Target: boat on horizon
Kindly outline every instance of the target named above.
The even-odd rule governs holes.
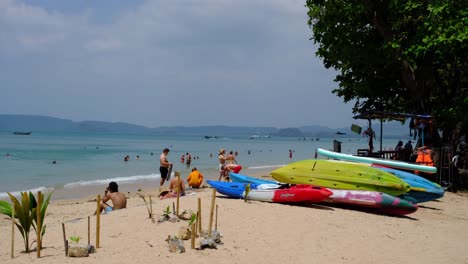
[[[20,131],[16,131],[14,132],[13,133],[13,134],[18,135],[29,135],[33,132],[32,131],[26,132]]]

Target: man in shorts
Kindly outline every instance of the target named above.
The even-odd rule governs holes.
[[[103,210],[107,213],[108,213],[114,210],[126,208],[127,200],[126,195],[118,191],[118,184],[114,181],[110,182],[104,193],[104,196],[101,200],[101,213]],[[109,200],[112,202],[112,206],[111,206],[107,203]]]
[[[169,148],[165,148],[160,156],[160,173],[161,175],[160,186],[163,186],[166,179],[168,175],[169,169],[171,166],[172,168],[172,163],[169,163],[167,159],[167,156],[169,152]]]

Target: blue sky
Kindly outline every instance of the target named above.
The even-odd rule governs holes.
[[[307,24],[307,11],[302,0],[142,0],[128,1],[0,0],[0,114],[25,114],[46,115],[79,121],[90,120],[133,123],[153,127],[169,125],[230,125],[292,127],[316,124],[336,128],[353,124],[352,104],[347,104],[330,92],[338,86],[333,81],[336,72],[324,68],[321,60],[315,57],[316,46],[309,38],[313,35]]]

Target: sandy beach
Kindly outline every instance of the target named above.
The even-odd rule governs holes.
[[[230,199],[218,193],[215,201],[218,206],[218,229],[222,235],[222,244],[217,249],[191,250],[189,240],[183,242],[187,252],[180,254],[169,252],[166,237],[177,235],[179,228],[188,225],[188,221],[155,223],[149,219],[144,201],[134,192],[129,192],[128,208],[101,216],[100,248],[87,258],[69,258],[64,255],[62,221],[66,226],[67,236],[81,236],[83,244],[87,242],[87,219],[96,207],[92,196],[71,200],[52,200],[45,219],[47,227],[40,259],[36,259],[36,252],[23,253],[24,247],[20,233],[15,228],[15,246],[14,259],[10,259],[11,222],[2,216],[0,220],[0,263],[98,263],[152,263],[157,262],[180,263],[362,263],[468,263],[466,244],[468,237],[468,195],[461,193],[448,193],[439,201],[424,203],[418,211],[406,217],[395,217],[330,206],[326,204],[311,204],[296,206]],[[202,229],[208,229],[208,225],[212,188],[198,190],[180,199],[180,210],[189,209],[196,211],[198,198],[202,199]],[[157,219],[167,206],[171,206],[177,199],[154,199],[153,209]],[[95,244],[96,216],[91,216],[91,244]],[[141,191],[146,194],[157,195],[157,189]],[[35,239],[35,234],[31,233],[31,241]],[[196,242],[198,247],[199,237]]]

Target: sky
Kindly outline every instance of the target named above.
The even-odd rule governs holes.
[[[325,68],[321,60],[315,56],[317,47],[311,39],[313,33],[307,24],[307,11],[304,0],[139,0],[126,1],[106,0],[93,1],[83,0],[0,0],[0,114],[44,115],[80,121],[89,120],[130,123],[152,127],[181,125],[186,126],[210,125],[296,127],[307,125],[321,125],[333,128],[347,127],[356,122],[352,118],[352,103],[346,104],[331,91],[339,86],[333,80],[337,72]]]

